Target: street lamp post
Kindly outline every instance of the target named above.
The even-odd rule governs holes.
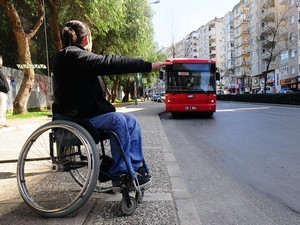
[[[137,99],[138,95],[137,92],[138,90],[137,85],[140,83],[138,83],[140,78],[140,74],[138,73],[137,73],[135,78],[134,85],[134,91],[135,105],[137,105]],[[149,3],[149,5],[152,4],[156,4],[160,3],[160,0],[156,0],[154,1]]]
[[[135,101],[135,105],[137,105],[137,80],[136,82],[137,78],[135,78],[134,85],[134,95]]]
[[[156,4],[160,3],[160,0],[156,0],[156,1],[151,2],[148,4]]]

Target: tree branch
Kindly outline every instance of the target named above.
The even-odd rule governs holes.
[[[32,29],[27,33],[26,37],[29,39],[31,39],[34,35],[35,37],[35,35],[43,23],[44,19],[45,11],[43,5],[43,1],[41,0],[37,0],[38,9],[38,13],[39,15],[37,20],[33,28],[34,29]]]

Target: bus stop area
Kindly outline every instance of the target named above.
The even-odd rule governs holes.
[[[201,224],[196,212],[194,205],[189,196],[177,162],[160,121],[159,114],[164,112],[164,104],[148,101],[117,108],[117,111],[133,113],[138,119],[142,128],[144,154],[152,175],[153,186],[146,191],[143,201],[137,208],[134,214],[130,216],[123,216],[119,208],[119,202],[121,198],[121,194],[106,194],[94,192],[88,201],[76,214],[62,218],[44,218],[36,214],[25,204],[18,191],[16,175],[17,159],[20,151],[25,141],[34,130],[43,124],[51,121],[51,117],[42,117],[26,119],[20,119],[8,120],[9,127],[5,127],[0,129],[0,198],[0,224],[6,225],[17,224],[55,224],[90,225],[95,224],[102,225],[106,224],[155,225],[169,224],[176,225],[197,225]]]

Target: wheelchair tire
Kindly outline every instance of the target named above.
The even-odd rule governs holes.
[[[87,202],[94,190],[97,182],[99,171],[99,153],[92,137],[83,127],[73,122],[62,120],[57,120],[48,123],[40,127],[31,134],[25,143],[20,153],[17,168],[17,180],[19,191],[26,204],[34,211],[40,215],[46,217],[64,217],[77,211]],[[79,169],[85,178],[80,185],[74,179],[70,171]]]
[[[129,207],[125,198],[122,198],[121,202],[120,203],[120,207],[121,211],[125,216],[129,216],[133,214],[135,211],[137,207],[137,203],[135,198],[131,196],[129,198],[130,202],[130,206]]]

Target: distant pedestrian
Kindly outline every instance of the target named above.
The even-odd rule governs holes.
[[[9,91],[9,85],[7,79],[4,75],[2,71],[2,67],[3,61],[1,54],[0,56],[0,127],[7,127],[6,120],[7,102],[7,98],[8,98],[7,94]]]

